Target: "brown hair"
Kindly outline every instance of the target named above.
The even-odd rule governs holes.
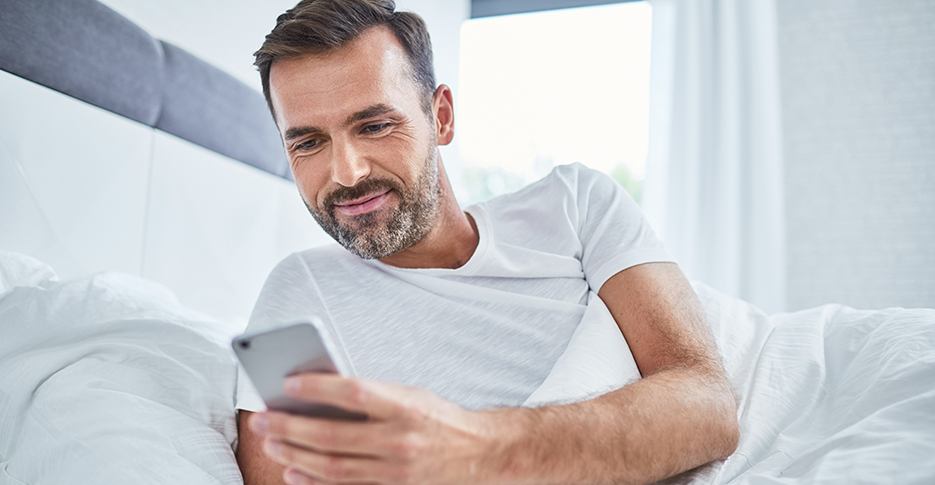
[[[255,52],[255,65],[260,73],[263,92],[271,112],[273,112],[269,87],[269,74],[272,63],[278,59],[325,52],[338,48],[355,39],[367,29],[377,26],[388,26],[406,50],[410,63],[410,74],[421,91],[423,109],[427,114],[431,113],[431,102],[435,87],[435,80],[430,36],[422,18],[415,13],[395,11],[396,6],[394,0],[302,0],[294,7],[279,16],[273,29],[266,37],[260,49]]]

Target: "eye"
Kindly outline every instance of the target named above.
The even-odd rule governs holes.
[[[316,148],[320,144],[318,139],[311,139],[295,144],[294,146],[294,150],[299,151],[305,151],[310,150]]]
[[[383,123],[376,123],[367,125],[362,128],[362,133],[367,134],[375,134],[379,133],[383,131],[392,124],[388,122]]]

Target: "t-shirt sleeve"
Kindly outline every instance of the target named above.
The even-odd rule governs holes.
[[[562,166],[562,176],[575,179],[566,181],[567,185],[576,188],[576,202],[578,211],[577,230],[582,249],[581,260],[585,277],[593,291],[597,292],[608,279],[620,271],[639,264],[651,262],[674,262],[649,224],[639,206],[619,184],[607,175],[579,164]]]
[[[304,319],[311,315],[323,315],[323,310],[320,295],[314,281],[310,276],[308,268],[299,253],[294,253],[283,260],[275,267],[265,281],[248,322],[246,332],[256,332]],[[243,369],[238,364],[236,397],[235,408],[250,411],[260,411],[265,409],[265,404]]]

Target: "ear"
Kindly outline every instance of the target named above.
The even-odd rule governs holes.
[[[452,92],[449,86],[441,83],[436,90],[433,96],[433,110],[435,121],[436,136],[438,145],[448,145],[452,140],[454,136],[454,118],[453,99]]]

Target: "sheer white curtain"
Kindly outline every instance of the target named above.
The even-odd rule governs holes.
[[[774,0],[650,0],[653,7],[652,68],[649,153],[643,205],[652,223],[688,276],[773,311],[785,309],[785,244],[777,40]]]

